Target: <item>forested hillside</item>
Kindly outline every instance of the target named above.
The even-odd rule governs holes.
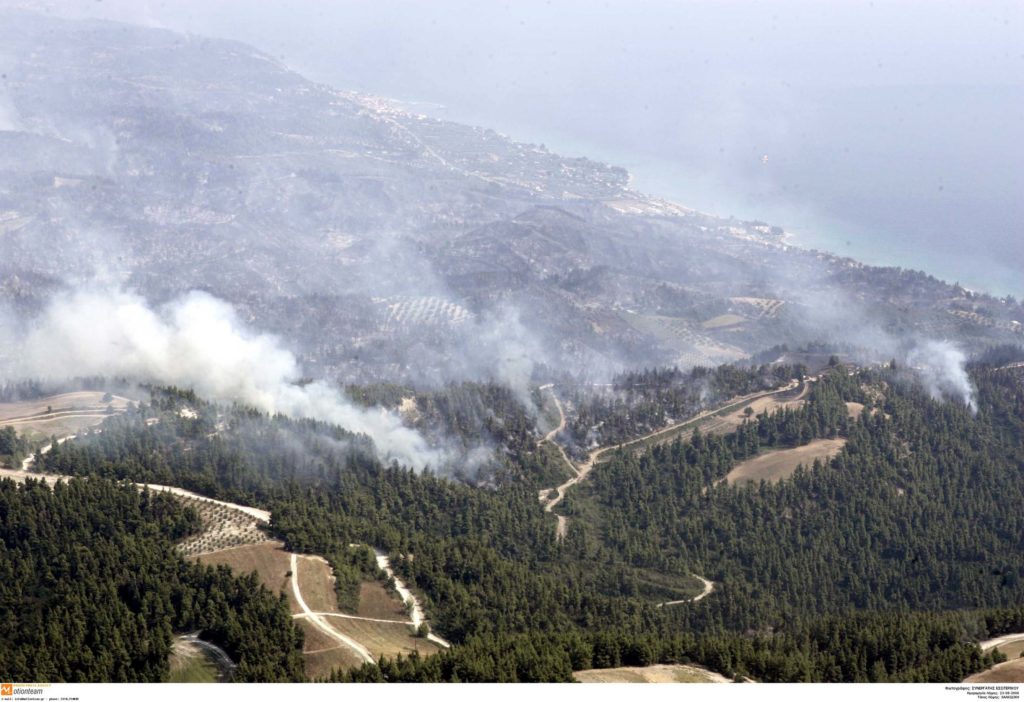
[[[1024,390],[1019,371],[976,367],[978,414],[956,399],[931,399],[901,368],[849,371],[838,364],[813,384],[804,405],[750,417],[736,432],[720,436],[694,433],[665,444],[617,451],[567,498],[564,511],[572,517],[566,540],[557,540],[552,519],[537,504],[537,482],[527,470],[488,489],[377,462],[353,437],[324,426],[209,406],[187,393],[166,390],[140,410],[106,420],[103,433],[75,440],[38,459],[44,469],[176,484],[271,510],[272,528],[291,550],[337,556],[351,543],[369,543],[391,552],[394,569],[422,592],[434,628],[456,645],[451,651],[426,659],[405,659],[338,676],[364,680],[566,680],[573,669],[694,661],[724,673],[764,680],[958,680],[993,663],[972,642],[1022,626],[1024,559],[1020,546],[1024,473]],[[845,448],[831,461],[806,467],[776,484],[733,486],[722,480],[739,461],[771,451],[830,437],[845,439]],[[701,590],[692,572],[714,581],[714,593],[698,601],[659,608],[661,602],[684,600]],[[194,418],[179,410],[186,403],[197,410]]]
[[[227,568],[214,569],[186,563],[173,549],[173,542],[197,529],[197,514],[181,507],[173,498],[93,478],[56,484],[52,489],[32,479],[21,485],[7,479],[0,480],[0,636],[0,678],[5,680],[142,682],[166,680],[173,632],[195,631],[225,649],[237,663],[235,681],[284,681],[301,679],[301,633],[294,627],[287,607],[252,578],[235,578]]]

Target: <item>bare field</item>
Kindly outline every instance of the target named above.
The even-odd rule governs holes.
[[[795,409],[802,407],[805,401],[801,399],[785,399],[775,394],[755,399],[747,405],[725,415],[712,417],[700,426],[702,432],[721,435],[734,432],[748,417],[753,418],[767,411],[770,414],[784,408]],[[749,416],[746,412],[747,406],[753,411]]]
[[[387,591],[383,585],[378,582],[364,582],[360,584],[359,605],[356,612],[357,616],[375,619],[392,619],[398,621],[408,621],[409,618],[405,611],[404,605],[393,595]]]
[[[325,616],[324,618],[338,631],[362,644],[377,658],[383,655],[391,657],[401,653],[404,657],[416,650],[422,655],[429,655],[437,652],[440,648],[429,640],[411,635],[411,622],[391,623],[373,622],[339,617]]]
[[[196,556],[196,560],[205,565],[227,565],[236,573],[242,575],[255,571],[263,584],[274,593],[283,592],[287,595],[292,613],[297,613],[301,611],[294,599],[287,574],[290,570],[290,554],[284,550],[282,542],[268,541],[260,544],[242,546]]]
[[[297,621],[304,634],[304,663],[306,676],[311,679],[324,678],[336,669],[344,670],[361,666],[363,661],[351,648],[326,635],[310,622],[301,619]]]
[[[965,679],[964,682],[979,683],[1024,683],[1024,659],[1020,658],[1016,658],[997,665],[987,670],[973,675]]]
[[[1024,638],[998,646],[997,649],[1004,654],[1011,660],[1021,657],[1022,653],[1024,653]]]
[[[736,314],[729,313],[723,314],[707,320],[701,323],[701,327],[707,330],[724,328],[736,326],[744,323],[748,320],[744,317]]]
[[[337,596],[334,587],[335,578],[327,561],[322,558],[314,556],[300,556],[297,560],[298,572],[298,579],[303,599],[311,610],[315,612],[338,612]]]
[[[573,677],[580,683],[728,683],[732,681],[719,674],[697,666],[689,665],[653,665],[646,667],[629,667],[587,670],[574,672]]]
[[[740,484],[764,481],[773,483],[791,476],[800,464],[810,469],[815,459],[827,460],[836,455],[846,443],[846,439],[819,439],[797,448],[772,451],[741,463],[726,476],[726,481],[730,484]]]
[[[109,402],[103,402],[104,392],[83,391],[54,395],[38,399],[0,404],[0,426],[13,426],[24,435],[45,437],[55,434],[61,435],[75,433],[85,428],[98,425],[111,413],[124,412],[131,400],[125,397],[112,396]]]

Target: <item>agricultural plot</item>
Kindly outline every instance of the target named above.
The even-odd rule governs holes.
[[[766,411],[770,414],[783,408],[798,409],[805,403],[802,397],[792,398],[782,394],[759,397],[747,404],[728,413],[712,417],[700,426],[702,432],[716,434],[727,434],[736,430],[749,417],[753,418]],[[751,410],[751,414],[746,413],[747,407]]]
[[[644,667],[626,667],[577,671],[572,674],[576,681],[583,683],[728,683],[732,681],[719,674],[697,666],[696,665],[655,665]]]
[[[245,545],[264,543],[269,540],[257,519],[238,510],[204,500],[185,497],[180,497],[181,501],[197,511],[203,524],[203,529],[201,533],[190,537],[181,542],[178,546],[183,555],[190,556],[205,554]]]
[[[800,464],[809,469],[815,460],[826,461],[838,454],[845,444],[847,439],[839,438],[835,439],[819,439],[797,448],[772,451],[740,463],[724,478],[729,484],[740,485],[751,482],[756,483],[763,481],[774,483],[791,476]]]
[[[458,326],[471,319],[472,314],[469,310],[454,302],[438,297],[398,297],[379,300],[386,305],[386,314],[385,329],[392,330],[404,329],[413,326]]]
[[[638,331],[651,336],[679,352],[678,363],[687,365],[731,362],[747,356],[740,348],[719,342],[700,332],[700,326],[688,319],[655,315],[646,315],[624,312],[620,315],[631,326]]]
[[[743,313],[758,318],[776,318],[785,303],[783,300],[767,298],[747,297],[734,297],[729,298],[730,302],[737,306]]]
[[[59,435],[75,434],[86,428],[99,425],[104,419],[112,414],[124,412],[132,401],[128,398],[119,396],[107,396],[104,392],[82,391],[54,395],[38,399],[0,404],[0,427],[11,426],[24,436],[33,439]]]

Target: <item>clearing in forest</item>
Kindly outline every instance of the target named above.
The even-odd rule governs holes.
[[[54,395],[27,401],[0,403],[0,427],[12,426],[22,435],[33,439],[59,435],[74,434],[86,428],[98,425],[111,414],[124,412],[132,400],[125,397],[112,395],[104,402],[105,392],[82,391]]]
[[[407,656],[416,650],[421,656],[437,653],[441,648],[428,639],[415,636],[410,622],[378,622],[327,615],[325,619],[342,634],[358,641],[370,651],[376,660],[382,655],[393,657],[399,654]]]
[[[1024,652],[1024,633],[1017,633],[1005,635],[980,643],[982,650],[987,652],[995,648],[1006,655],[1008,660],[989,669],[975,674],[967,678],[964,682],[981,683],[1024,683],[1024,658],[1021,657]]]
[[[698,666],[677,664],[678,665],[655,665],[644,667],[626,667],[577,671],[572,674],[576,681],[583,683],[728,683],[732,681],[719,674]]]
[[[289,552],[285,551],[282,543],[278,541],[268,541],[263,543],[232,548],[197,556],[196,560],[205,565],[228,565],[235,574],[245,575],[255,571],[261,582],[273,593],[283,592],[287,595],[292,613],[301,611],[292,596],[289,575],[291,569]]]
[[[997,665],[989,669],[973,675],[965,679],[964,682],[973,683],[1024,683],[1024,658],[1016,658]]]
[[[826,461],[837,455],[846,443],[846,438],[818,439],[798,448],[771,451],[743,462],[736,466],[725,478],[729,484],[740,484],[764,481],[774,483],[791,476],[800,464],[809,469],[816,459]]]
[[[383,619],[408,622],[409,618],[404,606],[398,599],[396,595],[389,593],[381,583],[375,581],[360,583],[359,601],[356,616],[372,619]]]
[[[170,673],[168,682],[177,683],[209,683],[222,682],[230,678],[231,664],[222,652],[218,655],[216,647],[198,640],[193,636],[177,636],[173,643],[171,655],[169,659]]]

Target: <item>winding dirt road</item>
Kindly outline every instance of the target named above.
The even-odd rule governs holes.
[[[347,646],[352,650],[365,662],[373,664],[375,659],[368,649],[357,641],[343,634],[322,619],[322,615],[311,610],[303,599],[299,585],[298,554],[292,553],[290,557],[291,581],[293,595],[302,612],[302,617],[308,621],[327,636]]]
[[[373,619],[338,613],[315,612],[309,609],[302,597],[298,579],[298,554],[291,553],[292,587],[294,596],[302,611],[297,617],[308,619],[316,627],[332,638],[349,647],[368,663],[376,662],[367,648],[358,642],[342,634],[329,625],[322,617],[329,616],[397,624],[418,628],[425,620],[423,605],[392,569],[388,555],[379,549],[374,548],[378,568],[394,581],[396,589],[403,602],[409,604],[410,620],[406,621]],[[245,505],[216,500],[185,489],[167,485],[134,483],[138,487],[203,501],[239,511],[265,524],[269,524],[272,514],[268,511]],[[31,473],[28,469],[34,461],[34,454],[23,461],[20,470],[0,469],[0,476],[23,480],[27,477],[42,479],[50,485],[59,480],[69,480],[76,476]],[[451,644],[440,636],[430,633],[427,639],[444,648],[450,648]],[[57,439],[58,444],[77,438],[76,434]],[[46,455],[52,448],[52,443],[40,448],[40,454]],[[198,646],[208,643],[196,641]]]
[[[393,580],[396,590],[404,603],[408,604],[410,611],[410,620],[413,627],[418,628],[425,621],[422,605],[412,592],[408,589],[402,580],[398,578],[391,566],[389,556],[381,550],[374,548],[375,555],[378,568]],[[426,638],[444,648],[450,648],[451,644],[442,638],[430,632]]]
[[[551,443],[557,447],[567,465],[575,475],[557,487],[539,491],[539,498],[544,507],[544,511],[550,513],[565,497],[567,490],[585,479],[602,456],[617,450],[636,445],[700,422],[711,416],[734,409],[761,398],[790,391],[800,386],[800,381],[794,380],[784,386],[774,390],[756,393],[732,399],[720,406],[706,410],[685,420],[677,422],[634,439],[617,444],[593,449],[583,463],[577,465],[567,456],[561,446],[554,441],[554,437],[565,425],[565,416],[552,384],[541,386],[540,390],[548,390],[554,399],[561,418],[559,428],[549,433],[539,443]],[[567,518],[557,515],[556,535],[560,539],[564,538],[567,531]]]
[[[709,595],[714,591],[714,582],[692,572],[691,576],[699,580],[703,583],[703,591],[695,597],[661,603],[656,606],[660,607],[669,606],[700,601]]]

